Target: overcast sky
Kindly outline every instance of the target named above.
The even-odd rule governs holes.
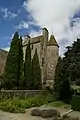
[[[20,35],[24,36],[24,35],[28,34],[32,36],[35,36],[41,34],[41,30],[44,26],[45,27],[49,30],[50,35],[53,33],[60,47],[60,54],[63,55],[65,51],[65,47],[68,45],[70,45],[74,42],[73,41],[77,39],[77,37],[80,37],[80,0],[12,0],[7,0],[7,2],[4,1],[6,0],[2,0],[1,2],[0,0],[0,48],[4,48],[4,49],[8,50],[11,39],[15,31],[18,31]]]

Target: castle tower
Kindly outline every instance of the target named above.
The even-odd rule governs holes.
[[[47,50],[48,36],[48,30],[45,28],[43,28],[42,31],[43,33],[42,34],[41,47],[41,51],[40,56],[41,54],[40,60],[41,58],[40,62],[41,60],[41,71],[42,85],[45,86],[46,85],[47,73]]]
[[[57,63],[57,62],[59,55],[59,47],[54,36],[55,35],[51,35],[49,42],[48,40],[47,49],[47,76],[46,85],[52,87],[53,87],[54,79],[55,71]]]

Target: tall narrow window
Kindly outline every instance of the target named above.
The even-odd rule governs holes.
[[[44,57],[42,57],[42,67],[44,64]]]
[[[33,48],[33,43],[32,45],[32,50]]]
[[[42,45],[42,50],[43,48],[43,43]]]

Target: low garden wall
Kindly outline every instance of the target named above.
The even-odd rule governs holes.
[[[1,90],[0,93],[0,98],[16,98],[14,97],[22,98],[26,98],[33,95],[37,94],[43,91],[44,90]]]

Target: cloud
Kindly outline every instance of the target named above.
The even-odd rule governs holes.
[[[19,11],[16,13],[12,13],[12,12],[7,9],[9,8],[1,8],[1,10],[4,14],[4,18],[7,19],[5,18],[11,19],[17,17],[17,15],[21,12]]]
[[[60,53],[63,54],[65,50],[65,47],[68,45],[72,44],[73,41],[79,36],[80,36],[80,20],[79,16],[78,19],[73,17],[76,12],[80,9],[80,0],[75,0],[77,1],[73,0],[26,0],[23,5],[26,11],[28,11],[33,18],[36,24],[37,25],[41,28],[46,27],[49,31],[50,34],[52,34],[52,32],[53,32],[60,46]],[[70,22],[72,22],[72,20],[75,20],[72,27],[70,24]]]
[[[17,29],[24,29],[22,28],[27,29],[29,28],[29,27],[28,23],[25,21],[21,21],[21,23],[14,28]]]
[[[29,36],[32,37],[36,37],[34,36],[38,35],[36,36],[41,35],[41,31],[31,30]]]
[[[0,48],[6,51],[9,51],[10,49],[10,47],[6,47],[4,48]]]

